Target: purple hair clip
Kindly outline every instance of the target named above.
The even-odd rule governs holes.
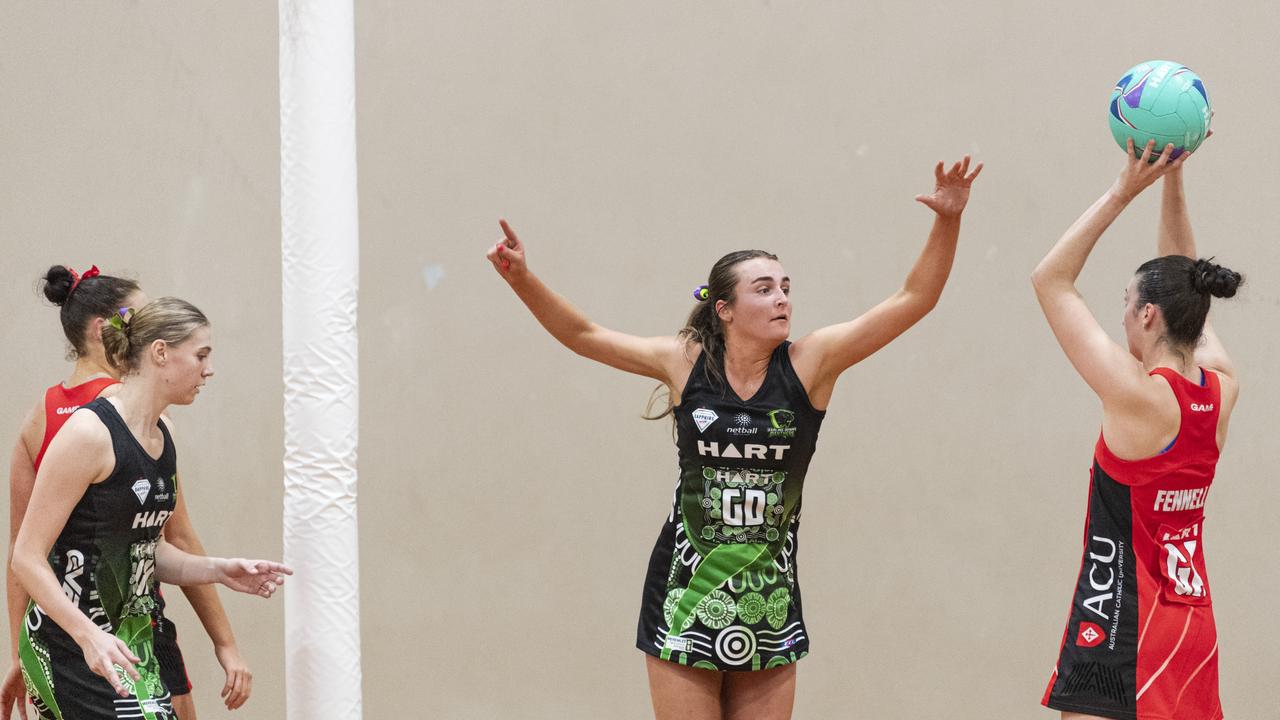
[[[698,286],[693,292],[694,299],[700,302],[708,300],[710,295],[708,286],[704,284]]]
[[[111,316],[108,322],[114,328],[119,331],[124,332],[127,328],[134,312],[133,308],[125,307],[120,307],[116,315]]]

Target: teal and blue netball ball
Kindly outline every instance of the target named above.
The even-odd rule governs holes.
[[[1149,140],[1156,140],[1155,154],[1171,142],[1175,147],[1172,158],[1197,149],[1205,137],[1210,126],[1211,107],[1203,82],[1194,72],[1179,63],[1158,60],[1141,63],[1126,72],[1117,83],[1111,95],[1108,117],[1113,137],[1122,149],[1126,149],[1126,141],[1132,137],[1136,152],[1140,154]]]

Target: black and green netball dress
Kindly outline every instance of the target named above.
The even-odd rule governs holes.
[[[686,665],[715,670],[761,670],[794,662],[808,653],[809,640],[802,618],[796,563],[797,539],[803,482],[824,413],[814,409],[790,362],[788,341],[773,352],[763,384],[753,398],[741,401],[728,387],[716,388],[707,377],[705,353],[696,360],[675,413],[680,476],[671,513],[652,553],[642,601],[636,646],[648,654]]]
[[[141,661],[135,666],[142,678],[136,683],[120,670],[120,680],[132,696],[120,699],[107,681],[90,670],[77,643],[34,603],[29,606],[20,642],[20,657],[27,688],[40,718],[51,720],[115,720],[120,719],[169,720],[173,717],[170,697],[161,680],[152,647],[152,617],[155,606],[154,580],[155,552],[161,529],[176,505],[176,458],[173,442],[163,423],[158,424],[165,439],[159,459],[148,456],[109,401],[98,398],[76,412],[94,412],[111,433],[116,465],[108,479],[89,486],[72,511],[48,558],[66,596],[102,629],[120,638]]]

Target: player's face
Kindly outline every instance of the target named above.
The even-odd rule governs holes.
[[[193,402],[200,389],[214,373],[211,358],[211,333],[208,325],[197,328],[183,343],[168,346],[168,360],[164,374],[166,386],[172,390],[172,404],[186,405]]]
[[[753,258],[739,264],[736,269],[738,277],[733,304],[728,307],[729,323],[745,336],[779,342],[789,337],[792,307],[789,299],[790,281],[779,262],[766,258]]]

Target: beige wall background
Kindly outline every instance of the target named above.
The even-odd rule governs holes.
[[[988,164],[971,201],[951,282],[938,309],[917,328],[844,376],[832,401],[807,488],[801,577],[814,653],[800,665],[797,718],[1051,717],[1036,705],[1056,656],[1076,569],[1099,405],[1057,348],[1032,296],[1027,274],[1066,226],[1110,184],[1123,159],[1108,134],[1104,108],[1112,84],[1126,68],[1146,58],[1176,58],[1203,75],[1217,110],[1215,137],[1187,168],[1191,207],[1203,252],[1248,275],[1248,287],[1213,318],[1241,370],[1244,389],[1209,511],[1209,557],[1221,643],[1222,697],[1229,718],[1274,718],[1280,583],[1273,548],[1277,450],[1272,441],[1279,308],[1273,46],[1280,20],[1273,3],[1093,3],[503,2],[360,2],[356,11],[362,255],[361,595],[366,718],[648,718],[642,655],[632,647],[642,576],[676,479],[669,425],[639,419],[651,383],[573,357],[542,332],[481,257],[505,215],[528,242],[531,267],[600,323],[639,334],[674,333],[713,260],[731,249],[760,246],[778,253],[793,279],[796,334],[853,317],[897,288],[924,240],[931,218],[911,197],[930,188],[932,163],[969,152]],[[181,464],[195,521],[214,554],[280,554],[281,421],[276,3],[266,2],[28,3],[0,1],[0,315],[7,372],[0,379],[0,436],[12,438],[26,409],[67,370],[56,312],[33,293],[34,281],[53,262],[136,276],[152,294],[179,294],[214,319],[217,378],[194,406],[177,410]],[[1158,193],[1139,199],[1103,239],[1080,283],[1101,321],[1120,338],[1121,291],[1134,267],[1153,254]],[[283,717],[283,604],[225,594],[256,683],[243,717]],[[195,618],[171,592],[203,717],[220,717],[221,674]]]

